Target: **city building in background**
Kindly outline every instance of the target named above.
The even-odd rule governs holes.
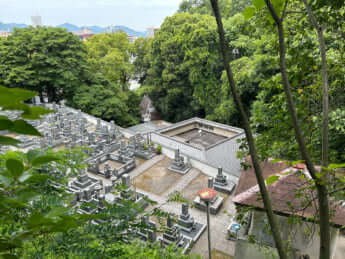
[[[42,21],[42,17],[39,15],[33,15],[35,16],[31,16],[31,20],[33,28],[34,27],[41,26],[43,25]]]
[[[8,31],[0,31],[0,37],[2,38],[6,38],[12,34],[12,31],[11,33],[8,29]]]
[[[80,31],[76,31],[72,32],[73,34],[77,36],[82,40],[84,41],[89,38],[93,36],[95,34],[92,31],[86,28],[84,28]]]
[[[149,38],[153,38],[155,34],[159,29],[160,28],[149,27],[146,32],[146,37]]]

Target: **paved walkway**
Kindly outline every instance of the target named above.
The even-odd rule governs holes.
[[[336,249],[334,257],[334,259],[344,259],[345,257],[345,235],[340,233],[338,237],[336,245]]]
[[[152,158],[153,159],[148,160],[139,166],[137,167],[129,173],[131,178],[132,179],[140,175],[153,166],[160,161],[164,159],[165,156],[163,155],[159,155]]]
[[[172,193],[175,191],[183,192],[182,191],[183,189],[188,186],[189,183],[193,181],[196,177],[198,177],[201,172],[198,170],[194,168],[192,168],[187,174],[183,175],[183,177],[179,179],[177,183],[176,183],[166,191],[162,194],[162,196],[167,197]]]
[[[235,252],[235,244],[233,241],[227,240],[227,229],[231,215],[235,214],[235,207],[229,196],[225,201],[222,208],[217,215],[210,215],[211,228],[212,248],[227,254],[233,256]],[[168,195],[175,191],[182,191],[191,182],[202,173],[198,170],[193,168],[176,183],[161,195],[157,195],[153,193],[142,190],[138,188],[136,190],[148,196],[151,200],[158,202],[154,207],[158,207],[164,211],[170,213],[177,215],[181,215],[181,203],[167,202]],[[203,258],[207,258],[208,254],[207,246],[207,231],[205,231],[194,245],[190,253],[201,254]],[[198,222],[206,224],[206,213],[193,207],[189,207],[189,211],[192,217]],[[150,211],[154,208],[150,206],[146,210]],[[153,167],[155,163],[151,163]],[[161,160],[160,158],[156,163]]]

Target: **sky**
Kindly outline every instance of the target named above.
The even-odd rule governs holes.
[[[182,0],[0,0],[0,22],[7,23],[20,23],[31,24],[31,15],[38,15],[42,16],[43,25],[50,25],[54,26],[68,22],[80,26],[99,25],[97,26],[123,25],[139,31],[144,31],[149,27],[159,27],[163,21],[165,17],[174,14],[177,10],[179,5]]]

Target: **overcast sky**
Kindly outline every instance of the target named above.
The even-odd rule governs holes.
[[[173,14],[178,9],[179,3],[183,0],[0,0],[0,22],[10,23],[10,22],[31,24],[31,15],[41,14],[44,25],[56,25],[68,22],[79,26],[84,25],[97,25],[101,26],[116,25],[124,25],[136,30],[143,31],[152,26],[157,27],[162,23],[165,17]]]

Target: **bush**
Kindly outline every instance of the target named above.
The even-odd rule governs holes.
[[[161,154],[162,152],[162,146],[160,145],[158,145],[156,150],[157,152],[157,154]]]

